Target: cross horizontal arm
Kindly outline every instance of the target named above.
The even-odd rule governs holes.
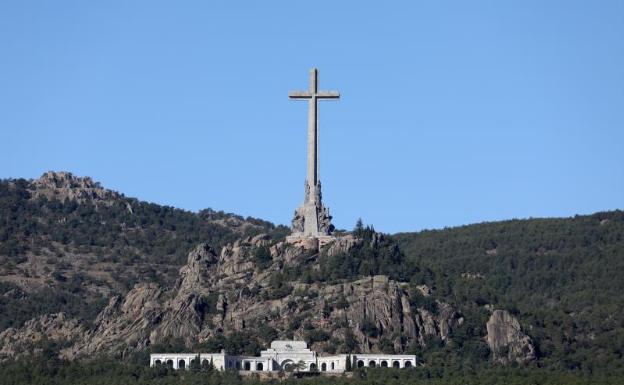
[[[320,91],[316,93],[316,97],[319,98],[327,98],[336,99],[340,98],[340,96],[339,92],[335,91]]]
[[[313,97],[327,99],[336,99],[340,98],[340,94],[335,91],[320,91],[316,93],[312,93],[308,91],[290,91],[288,97],[294,99],[309,99]]]
[[[312,97],[314,95],[313,94],[307,91],[292,91],[288,93],[289,98],[296,99],[308,99]]]

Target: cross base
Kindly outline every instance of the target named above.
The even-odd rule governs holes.
[[[318,250],[324,246],[336,240],[336,237],[329,235],[319,233],[315,235],[307,235],[303,233],[294,233],[286,237],[286,241],[287,243],[304,247],[306,249],[314,249]]]

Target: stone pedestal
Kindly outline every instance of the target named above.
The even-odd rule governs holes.
[[[300,233],[294,233],[291,235],[286,237],[286,242],[298,246],[302,247],[308,250],[320,250],[324,246],[330,243],[335,241],[337,238],[331,235],[322,235],[306,236]]]

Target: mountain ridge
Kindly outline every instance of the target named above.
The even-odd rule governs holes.
[[[37,180],[5,180],[0,182],[0,307],[0,340],[5,358],[41,347],[32,341],[58,340],[63,357],[76,358],[97,354],[132,354],[158,347],[177,349],[183,346],[252,352],[272,337],[303,338],[321,351],[408,351],[418,354],[426,365],[441,365],[446,359],[466,365],[515,364],[579,368],[613,366],[622,355],[623,332],[619,276],[622,271],[624,215],[620,210],[570,218],[511,220],[414,233],[382,234],[360,224],[349,234],[341,233],[336,243],[319,250],[283,243],[288,230],[265,221],[212,211],[194,213],[139,201],[105,189],[94,181],[64,173],[48,173]],[[267,319],[268,309],[276,312],[276,319]],[[589,290],[587,282],[592,282],[601,291]]]

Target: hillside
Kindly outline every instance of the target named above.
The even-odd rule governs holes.
[[[621,367],[624,350],[624,265],[624,211],[612,211],[571,218],[516,220],[479,224],[448,229],[408,234],[397,234],[395,238],[413,263],[430,269],[430,277],[425,277],[424,282],[437,288],[437,294],[450,303],[464,309],[485,306],[507,309],[517,317],[535,344],[540,365],[557,368],[593,370]]]
[[[337,241],[319,250],[309,245],[284,243],[288,230],[265,221],[207,210],[195,213],[138,201],[102,187],[88,178],[79,178],[67,173],[47,173],[37,180],[4,180],[0,186],[0,358],[25,360],[28,353],[78,360],[105,355],[141,362],[149,351],[198,349],[215,351],[223,348],[232,353],[255,353],[273,338],[302,338],[322,352],[378,351],[415,353],[433,377],[449,369],[473,372],[507,365],[579,373],[621,373],[624,349],[624,213],[616,211],[562,219],[532,219],[479,224],[442,230],[386,235],[358,224],[351,234],[341,234]]]
[[[240,237],[262,233],[270,233],[277,237],[286,232],[286,228],[277,228],[269,222],[206,209],[196,213],[140,201],[103,188],[89,178],[81,178],[68,173],[47,172],[39,179],[29,181],[22,179],[0,181],[0,291],[4,294],[0,303],[0,330],[13,326],[19,326],[25,321],[38,315],[63,311],[70,315],[92,320],[111,295],[128,292],[137,282],[155,282],[168,287],[175,282],[179,268],[185,263],[188,252],[200,242],[206,242],[216,249]]]

